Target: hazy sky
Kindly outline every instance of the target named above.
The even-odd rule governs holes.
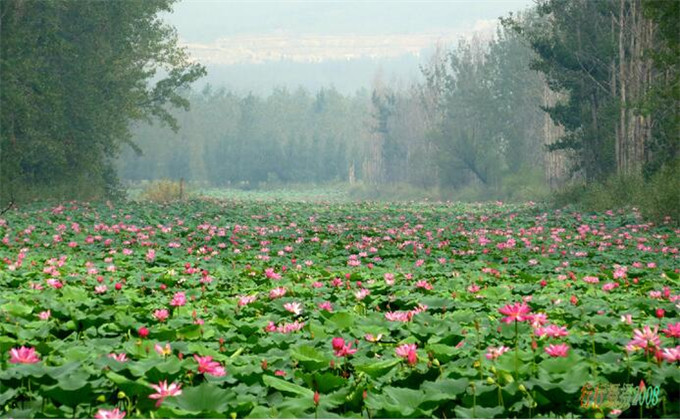
[[[298,63],[308,65],[304,70],[314,79],[312,66],[325,62],[356,62],[370,60],[388,71],[404,74],[406,67],[395,68],[389,60],[405,63],[405,57],[412,57],[416,64],[437,42],[449,46],[462,36],[469,36],[472,32],[490,33],[496,25],[498,17],[527,8],[532,4],[532,0],[372,1],[237,1],[215,0],[181,0],[166,19],[177,28],[182,43],[188,47],[194,57],[211,68],[229,72],[227,83],[238,84],[252,73],[254,65],[272,67],[270,85],[300,83],[298,79],[289,80],[272,68],[283,63]],[[371,76],[356,68],[362,84],[369,81]],[[343,77],[339,74],[331,76],[325,75],[325,80]],[[409,69],[417,72],[417,65],[408,64]],[[241,71],[237,66],[250,66]],[[368,72],[373,73],[376,67],[370,67]]]
[[[477,21],[495,19],[511,11],[520,10],[532,4],[532,0],[422,1],[248,1],[202,0],[183,0],[174,6],[174,12],[168,20],[176,25],[182,38],[188,42],[208,42],[229,35],[286,33],[301,34],[395,34],[416,33],[470,27]]]

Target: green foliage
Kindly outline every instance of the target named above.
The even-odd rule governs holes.
[[[70,191],[78,191],[78,180],[89,180],[92,195],[106,195],[116,183],[111,161],[117,154],[122,144],[130,144],[129,125],[131,121],[157,118],[174,127],[177,123],[168,111],[168,107],[187,107],[188,103],[179,92],[206,72],[200,65],[191,63],[184,49],[178,47],[176,32],[158,17],[158,13],[170,11],[173,0],[138,0],[118,2],[33,1],[8,0],[0,3],[1,25],[1,80],[0,100],[3,104],[0,125],[0,181],[3,186],[0,201],[31,194],[42,198],[58,196],[62,190],[72,198],[81,196]],[[156,83],[148,83],[155,76]]]
[[[251,189],[273,184],[322,183],[347,180],[350,166],[354,165],[357,175],[361,173],[364,134],[360,123],[367,109],[369,98],[360,93],[353,96],[344,96],[333,89],[323,89],[313,95],[302,89],[291,92],[285,89],[276,90],[266,97],[251,95],[241,96],[223,89],[215,90],[208,86],[201,92],[191,92],[190,97],[192,105],[191,110],[179,110],[174,113],[175,118],[183,123],[181,129],[175,133],[167,127],[141,124],[134,128],[134,140],[144,152],[141,156],[130,150],[124,151],[118,163],[119,173],[124,180],[138,181],[167,178],[176,179],[181,177],[193,182],[204,182],[215,186]]]
[[[533,54],[512,31],[499,29],[494,39],[486,44],[477,39],[461,42],[445,59],[424,70],[429,91],[437,92],[439,120],[429,131],[429,137],[436,149],[433,159],[437,166],[441,186],[459,189],[475,188],[490,191],[501,191],[504,177],[518,175],[522,167],[542,162],[542,132],[543,124],[542,113],[539,107],[542,99],[543,85],[538,73],[529,69]]]
[[[580,209],[590,211],[603,211],[631,207],[637,208],[645,219],[661,223],[669,218],[676,224],[680,223],[680,165],[676,162],[667,164],[646,180],[642,175],[613,176],[605,181],[586,185],[581,183],[569,186],[554,193],[551,198],[552,204],[557,207],[564,207],[573,206]]]
[[[183,181],[161,180],[157,180],[149,183],[142,191],[139,197],[140,199],[145,200],[162,203],[185,199],[190,195],[187,192],[187,188]]]
[[[582,213],[550,210],[535,204],[503,204],[330,202],[326,196],[305,203],[242,191],[232,198],[171,202],[30,204],[2,215],[0,225],[0,311],[0,406],[3,416],[15,418],[93,418],[102,409],[119,408],[129,418],[261,418],[265,417],[330,418],[492,418],[605,418],[616,401],[585,408],[583,391],[607,384],[640,384],[660,390],[658,401],[643,407],[643,418],[678,417],[680,373],[672,351],[678,343],[672,331],[680,317],[674,298],[679,283],[673,230],[664,225],[642,225],[637,213],[628,211]],[[523,301],[532,314],[545,314],[545,331],[560,327],[565,331],[549,338],[534,326],[542,317],[505,324],[501,307]],[[666,356],[662,359],[625,346],[646,326],[647,343]],[[158,407],[151,397],[161,380],[181,387],[181,394],[164,398]],[[33,364],[15,363],[9,352],[22,346],[35,349],[40,358]],[[341,336],[353,354],[338,355],[332,338]],[[560,344],[568,346],[567,355],[552,358],[545,348]],[[410,360],[396,350],[405,343],[416,346]],[[622,407],[621,417],[639,416],[638,407]],[[287,291],[284,297],[270,298],[271,290],[280,287]],[[491,348],[510,347],[509,351],[494,359]],[[294,314],[284,305],[298,302],[303,311]],[[172,304],[179,292],[186,296],[180,307]],[[169,311],[167,320],[155,314],[162,309]],[[621,315],[630,315],[634,323],[621,322]],[[584,282],[585,276],[596,277],[600,283]],[[270,325],[302,328],[272,330]],[[318,307],[325,302],[333,305],[330,311]],[[148,329],[148,337],[139,335],[142,325]],[[362,298],[356,293],[363,289],[371,292]]]

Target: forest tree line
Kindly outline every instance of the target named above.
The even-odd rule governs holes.
[[[267,97],[243,96],[209,88],[200,93],[191,92],[192,109],[177,115],[183,129],[176,133],[161,126],[138,126],[135,139],[147,153],[140,158],[125,153],[120,170],[124,179],[182,178],[214,185],[256,185],[266,182],[300,183],[338,181],[361,182],[376,185],[394,184],[457,189],[473,186],[502,193],[529,185],[545,185],[555,189],[573,180],[596,182],[618,174],[653,173],[678,159],[678,41],[674,23],[679,3],[632,0],[573,1],[545,0],[529,11],[502,19],[494,38],[466,38],[447,50],[440,47],[422,69],[424,81],[400,87],[390,86],[377,77],[370,89],[344,96],[331,88],[316,92],[277,90]]]

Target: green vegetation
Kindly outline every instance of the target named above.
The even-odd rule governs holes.
[[[89,418],[115,415],[131,418],[333,418],[617,417],[663,418],[680,416],[680,296],[678,232],[667,225],[648,225],[632,212],[583,213],[554,211],[534,205],[432,203],[300,202],[300,196],[278,200],[276,195],[250,191],[248,197],[178,201],[165,204],[142,202],[119,205],[72,202],[56,206],[33,205],[3,214],[0,224],[0,415],[12,418]],[[612,385],[637,387],[643,380],[650,393],[641,401],[592,394]]]
[[[172,0],[141,0],[108,2],[57,0],[8,0],[0,2],[1,29],[0,99],[2,106],[0,125],[0,202],[52,197],[73,198],[89,198],[111,196],[117,192],[117,177],[113,163],[122,145],[136,147],[131,140],[129,125],[132,121],[158,119],[176,129],[176,121],[169,112],[169,107],[187,107],[189,102],[178,93],[205,73],[201,65],[191,63],[185,51],[178,47],[175,30],[158,18],[158,12],[171,10]]]

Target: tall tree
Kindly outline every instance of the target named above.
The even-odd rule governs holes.
[[[176,31],[157,16],[160,12],[170,12],[173,0],[133,0],[122,2],[78,2],[66,0],[8,0],[0,2],[1,31],[0,98],[2,105],[0,125],[0,182],[2,186],[0,201],[25,191],[47,193],[60,191],[71,197],[88,185],[88,193],[100,193],[117,184],[112,162],[124,143],[135,147],[131,140],[129,127],[132,121],[157,118],[176,129],[176,122],[167,107],[187,107],[189,102],[178,93],[205,73],[203,66],[191,62],[185,50],[178,46]]]

